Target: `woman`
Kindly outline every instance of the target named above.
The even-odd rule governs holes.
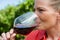
[[[38,16],[40,21],[40,23],[37,22],[38,24],[37,30],[38,29],[40,30],[33,31],[24,39],[27,40],[60,40],[60,0],[35,0],[35,6],[34,4],[35,12]],[[14,38],[16,34],[12,32],[14,31],[12,29],[11,31],[5,34],[6,33],[2,33],[2,35],[1,39],[3,39],[8,40],[6,39],[14,40]],[[9,35],[11,36],[6,36]],[[4,35],[4,36],[3,37],[3,35]],[[31,36],[31,37],[30,38],[30,36]]]

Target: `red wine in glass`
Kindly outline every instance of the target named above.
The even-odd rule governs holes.
[[[35,27],[23,28],[17,28],[15,27],[14,29],[15,33],[24,35],[28,35]]]

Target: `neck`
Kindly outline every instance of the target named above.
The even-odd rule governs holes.
[[[47,33],[48,37],[55,38],[59,38],[60,36],[60,23],[57,24],[59,25],[54,26],[54,27],[47,30]]]

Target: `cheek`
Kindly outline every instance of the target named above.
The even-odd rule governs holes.
[[[50,19],[51,19],[50,15],[45,13],[42,14],[38,13],[37,14],[40,19],[40,20],[45,22],[49,20]]]
[[[55,25],[56,23],[56,15],[52,13],[50,14],[51,13],[47,14],[49,13],[39,14],[38,12],[38,15],[41,21],[46,24],[49,25]]]
[[[47,23],[53,26],[54,25],[56,25],[57,17],[55,14],[51,14],[53,15],[49,15],[48,18]]]

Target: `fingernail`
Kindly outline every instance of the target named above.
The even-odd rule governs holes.
[[[13,33],[13,29],[11,29],[10,32],[11,35]]]

